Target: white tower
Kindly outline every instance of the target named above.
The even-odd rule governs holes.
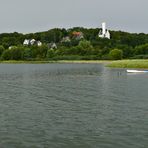
[[[105,35],[106,31],[106,23],[104,21],[102,24],[102,34]]]
[[[102,31],[101,29],[98,36],[101,38],[106,38],[110,39],[110,34],[108,30],[106,28],[106,23],[104,21],[102,24]]]

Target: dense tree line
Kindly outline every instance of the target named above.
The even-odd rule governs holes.
[[[119,31],[110,31],[111,39],[102,39],[98,37],[99,29],[98,28],[94,29],[92,28],[90,29],[79,27],[68,29],[61,29],[57,28],[49,30],[44,32],[40,32],[27,34],[23,34],[15,32],[13,33],[4,33],[0,34],[0,56],[1,60],[48,60],[71,59],[84,59],[88,60],[91,59],[111,59],[134,58],[148,58],[148,34],[140,33],[138,34],[134,33],[130,33]],[[23,41],[26,39],[33,39],[43,42],[42,46],[31,45],[27,46],[23,46]],[[73,35],[73,31],[83,33],[83,39],[76,39]],[[57,47],[54,49],[48,46],[51,43],[56,43]],[[70,41],[62,41],[64,37],[69,37]]]

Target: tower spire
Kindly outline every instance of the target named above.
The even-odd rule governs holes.
[[[110,34],[108,30],[106,28],[106,23],[104,22],[102,22],[102,28],[99,33],[98,36],[101,38],[106,38],[110,39]]]

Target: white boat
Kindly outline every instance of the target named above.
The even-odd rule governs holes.
[[[128,70],[127,68],[127,72],[130,73],[144,73],[148,72],[148,70]]]

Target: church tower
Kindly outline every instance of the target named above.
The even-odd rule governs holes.
[[[102,24],[102,28],[99,33],[98,36],[101,38],[106,38],[110,39],[110,34],[108,30],[106,28],[106,23],[104,21]]]

